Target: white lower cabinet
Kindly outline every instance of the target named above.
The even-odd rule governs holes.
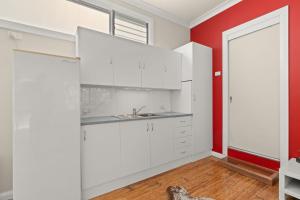
[[[120,123],[121,147],[121,166],[122,176],[129,175],[146,169],[150,167],[150,162],[149,158],[150,154],[149,139],[149,128],[150,130],[149,123],[147,127],[147,121],[143,120],[138,121],[124,122]]]
[[[150,125],[151,125],[150,140],[151,154],[150,152],[151,167],[159,166],[160,165],[169,162],[174,159],[173,158],[173,128],[172,130],[173,119],[169,118],[165,119],[161,119],[153,120],[149,121]]]
[[[86,199],[91,198],[112,190],[108,188],[119,188],[122,182],[122,187],[147,177],[155,175],[169,169],[180,166],[178,163],[179,159],[183,159],[181,164],[186,164],[193,153],[192,119],[190,115],[189,117],[166,118],[158,119],[141,120],[102,124],[96,125],[87,125],[82,127],[83,137],[82,159],[83,189]],[[153,169],[155,172],[153,175]]]
[[[85,189],[93,187],[114,179],[120,177],[120,164],[121,154],[120,156],[121,148],[120,140],[119,123],[111,123],[107,124],[89,125],[82,127],[83,136],[82,145],[82,161],[83,189]]]

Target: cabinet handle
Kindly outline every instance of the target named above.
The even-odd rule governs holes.
[[[186,152],[187,151],[182,151],[181,154],[185,154]]]
[[[152,133],[154,131],[154,127],[153,123],[151,123],[152,127]]]
[[[185,141],[180,142],[183,144],[184,144],[187,142]]]
[[[185,123],[187,121],[180,121],[181,123]]]
[[[187,131],[181,131],[181,134],[183,134]]]
[[[86,141],[87,137],[86,130],[84,130],[83,134],[84,132],[84,135],[83,140]]]
[[[147,123],[147,132],[149,132],[149,123]]]

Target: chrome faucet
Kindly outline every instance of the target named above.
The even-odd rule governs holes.
[[[146,105],[145,105],[141,107],[137,110],[136,108],[133,108],[133,116],[137,116],[137,115],[140,111],[146,107]]]

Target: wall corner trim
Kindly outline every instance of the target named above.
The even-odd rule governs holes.
[[[213,151],[211,153],[212,156],[217,158],[222,159],[226,157],[226,155]]]
[[[192,28],[211,18],[227,9],[242,1],[243,0],[228,0],[220,4],[214,8],[210,10],[204,14],[198,17],[192,21],[191,20],[190,27],[191,28]]]
[[[0,28],[8,29],[13,31],[17,31],[27,33],[39,35],[62,40],[70,41],[74,42],[75,40],[75,35],[60,32],[51,30],[44,28],[39,27],[27,24],[17,22],[9,20],[4,19],[0,19]]]
[[[0,200],[12,200],[13,198],[13,191],[12,190],[10,191],[5,192],[1,193],[0,194]]]

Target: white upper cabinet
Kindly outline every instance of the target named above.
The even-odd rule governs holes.
[[[144,55],[145,54],[143,63],[142,78],[142,87],[147,88],[164,88],[163,80],[164,76],[164,57],[160,51],[161,50],[153,47],[148,47],[143,50]]]
[[[168,118],[166,119],[161,119],[153,120],[149,121],[150,129],[150,144],[151,154],[150,152],[151,158],[151,167],[159,166],[160,165],[168,162],[172,160],[173,158],[173,129],[174,119]]]
[[[81,77],[81,84],[100,85],[114,85],[114,66],[113,61],[114,49],[112,48],[113,38],[109,35],[95,31],[94,31],[79,27],[77,31],[77,54],[80,58]]]
[[[182,58],[181,54],[171,51],[165,51],[164,55],[165,55],[164,74],[164,88],[169,89],[181,89],[181,70],[182,70],[181,66]]]
[[[114,62],[114,66],[115,84],[117,86],[140,87],[141,87],[141,71],[143,55],[142,53],[143,47],[144,46],[139,44],[129,43],[126,39],[114,38],[110,48],[114,49],[114,54],[113,58]]]
[[[194,65],[193,58],[194,60],[193,51],[193,44],[195,43],[189,43],[185,45],[184,46],[177,49],[175,51],[182,54],[181,69],[182,67],[182,75],[181,77],[182,81],[188,81],[193,80],[193,63]]]
[[[131,41],[114,37],[110,35],[79,27],[77,33],[77,54],[81,59],[81,84],[132,87],[152,88],[159,89],[180,89],[181,77],[181,55],[176,52],[147,45],[141,44]]]

